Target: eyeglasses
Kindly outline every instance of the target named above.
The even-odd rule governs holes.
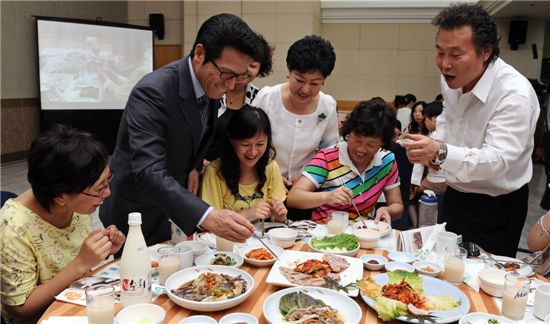
[[[105,192],[113,178],[113,173],[111,173],[106,180],[106,184],[101,188],[99,189],[97,194],[94,194],[85,192],[81,192],[81,194],[92,197],[97,198],[102,198]]]
[[[243,81],[247,79],[250,75],[249,71],[246,72],[241,74],[237,74],[233,72],[225,71],[224,71],[216,64],[214,60],[210,60],[215,67],[219,70],[220,74],[220,78],[225,81],[226,81],[230,80],[234,78],[238,81]]]

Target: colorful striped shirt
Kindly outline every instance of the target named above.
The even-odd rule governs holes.
[[[373,208],[383,191],[398,187],[400,183],[395,155],[391,152],[381,149],[375,154],[371,162],[361,175],[357,169],[352,163],[347,151],[347,142],[341,142],[337,146],[319,151],[304,168],[302,174],[312,181],[319,191],[331,191],[344,184],[353,191],[353,200],[363,216],[367,215]],[[350,221],[358,217],[353,205],[345,206],[338,204],[325,204],[316,208],[312,215],[312,220],[321,223],[328,223],[328,217],[332,211],[344,211],[348,213]]]

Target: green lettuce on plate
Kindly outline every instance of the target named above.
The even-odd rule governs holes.
[[[311,240],[311,246],[317,250],[336,249],[343,249],[349,251],[354,250],[359,247],[359,242],[358,237],[352,234],[343,233],[333,236],[326,236],[320,240],[316,238],[312,237]]]
[[[381,296],[376,300],[374,305],[379,317],[384,321],[389,321],[394,319],[400,316],[404,316],[409,314],[406,305],[400,301]]]

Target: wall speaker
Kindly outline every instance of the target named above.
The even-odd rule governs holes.
[[[518,50],[518,44],[525,44],[527,31],[528,21],[521,20],[511,20],[510,23],[508,43],[511,45],[511,50]]]
[[[160,13],[152,13],[154,14],[149,14],[149,24],[151,28],[154,32],[157,37],[161,40],[164,39],[165,28],[164,27],[164,15]]]

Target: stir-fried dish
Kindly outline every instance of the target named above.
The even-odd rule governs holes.
[[[345,321],[342,315],[334,308],[325,304],[322,300],[316,299],[305,293],[299,292],[294,292],[286,295],[282,296],[279,302],[279,309],[283,317],[284,323],[322,324],[344,324]]]
[[[435,296],[423,295],[423,287],[422,278],[415,273],[411,273],[403,271],[396,271],[392,272],[388,272],[388,283],[382,286],[378,285],[369,275],[358,282],[358,286],[362,294],[371,298],[375,301],[374,307],[380,317],[385,321],[389,321],[401,316],[410,316],[428,319],[431,317],[430,312],[436,310],[449,310],[457,307],[461,304],[450,296]]]
[[[245,254],[246,257],[250,259],[261,260],[273,260],[274,256],[264,248],[258,248],[252,250]]]
[[[214,258],[210,260],[210,264],[215,265],[219,265],[232,266],[236,264],[236,261],[228,255],[223,253],[219,253],[215,254]]]
[[[220,301],[234,298],[246,292],[247,286],[246,281],[239,276],[233,277],[225,274],[221,274],[210,272],[205,272],[200,274],[198,278],[186,282],[176,289],[172,289],[172,293],[181,298],[197,301],[206,302]]]

